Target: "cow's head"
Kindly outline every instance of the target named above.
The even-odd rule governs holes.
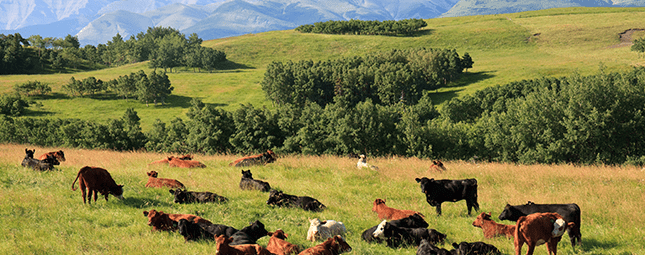
[[[386,200],[378,198],[373,202],[373,206],[372,211],[375,212],[376,212],[379,205],[385,205]]]
[[[337,254],[353,251],[350,245],[346,242],[342,236],[338,235],[337,235],[333,237],[333,240],[331,246],[334,247],[338,247],[335,249],[338,253]]]
[[[51,166],[56,165],[60,165],[60,163],[56,157],[52,155],[47,155],[46,157],[42,162],[47,164]]]
[[[498,217],[501,220],[507,220],[516,221],[518,220],[520,216],[524,216],[526,215],[513,206],[509,204],[507,204],[502,212]]]
[[[242,172],[242,177],[244,178],[253,179],[252,174],[250,170],[250,169],[248,170],[244,170],[240,171]]]
[[[553,221],[553,226],[552,237],[561,237],[568,228],[572,228],[575,224],[576,223],[572,222],[567,223],[564,219],[560,218],[557,219]]]
[[[380,238],[384,239],[385,237],[385,230],[388,224],[386,220],[383,220],[377,227],[373,234],[372,234],[374,238]]]
[[[231,251],[230,252],[231,247],[228,245],[233,241],[233,237],[227,237],[224,235],[219,235],[215,237],[216,245],[216,250],[215,254],[219,254],[226,255],[226,253],[230,253]]]
[[[62,150],[58,150],[60,151],[54,152],[54,155],[58,160],[63,162],[66,161],[64,153]]]
[[[143,211],[144,216],[148,216],[148,225],[153,227],[154,230],[171,230],[174,226],[174,221],[173,221],[169,218],[168,214],[166,214],[162,211],[157,211],[153,209],[149,211]]]
[[[267,236],[269,232],[266,230],[264,224],[262,223],[258,220],[255,221],[250,223],[250,225],[245,227],[241,230],[239,230],[248,234],[248,235],[258,239],[264,236]]]
[[[189,201],[189,194],[187,191],[179,189],[173,190],[172,189],[168,191],[172,194],[173,194],[175,203],[184,203]]]
[[[435,244],[444,242],[447,236],[447,235],[440,232],[434,229],[428,229],[429,235],[430,236],[429,241]]]
[[[284,201],[282,201],[284,198],[284,193],[280,191],[272,189],[270,192],[270,194],[269,198],[266,203],[270,205],[279,205]]]
[[[149,172],[147,174],[148,176],[153,178],[157,178],[158,174],[158,172],[154,171]]]
[[[123,189],[124,185],[119,185],[111,187],[109,193],[116,197],[117,198],[122,200],[123,198],[124,200],[123,193],[124,192]]]
[[[25,158],[33,158],[35,151],[35,149],[31,150],[28,150],[26,147],[25,151],[26,155]]]
[[[183,160],[192,160],[193,158],[193,156],[188,154],[186,155],[184,155],[180,157],[178,157],[178,159]]]
[[[490,212],[488,213],[483,212],[479,214],[476,219],[472,224],[473,226],[477,227],[482,228],[484,221],[490,221],[491,219],[491,214]]]
[[[310,223],[310,229],[312,234],[315,239],[320,239],[320,233],[319,233],[321,225],[323,225],[327,223],[326,221],[321,221],[317,218],[313,218],[315,219],[309,219]]]
[[[268,234],[269,236],[278,238],[284,240],[288,238],[288,236],[282,229],[278,229],[274,232],[268,232]]]

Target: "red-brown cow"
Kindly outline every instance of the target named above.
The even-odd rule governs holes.
[[[267,152],[261,154],[249,156],[238,159],[228,165],[230,166],[241,167],[245,166],[260,165],[265,165],[269,163],[276,162],[277,158],[276,154],[270,150],[267,150]]]
[[[81,190],[84,203],[86,202],[86,187],[89,191],[87,198],[88,198],[87,202],[91,204],[91,198],[93,192],[94,194],[94,200],[96,203],[97,197],[97,193],[104,195],[106,201],[108,201],[108,195],[111,194],[119,199],[123,199],[123,185],[117,185],[116,183],[108,171],[102,168],[86,166],[79,170],[77,176],[72,185],[72,190],[75,191],[74,185],[77,180],[79,181],[79,185]]]
[[[229,245],[233,240],[232,236],[228,238],[224,235],[220,235],[214,238],[217,242],[216,247],[216,254],[225,255],[271,255],[271,252],[257,244],[252,244],[232,245],[234,246]]]
[[[315,246],[302,251],[299,255],[333,255],[340,254],[346,252],[350,252],[352,249],[340,235],[339,235],[329,238],[324,242]]]
[[[152,162],[147,165],[160,164],[168,164],[170,160],[168,159],[171,158],[176,158],[182,160],[192,160],[193,158],[193,156],[188,154],[180,157],[177,157],[171,156],[164,159]]]
[[[300,251],[298,246],[290,243],[285,240],[288,236],[283,230],[279,229],[274,232],[269,232],[268,235],[271,236],[267,245],[267,250],[274,254],[281,255],[298,254]]]
[[[516,225],[508,225],[496,223],[495,221],[491,220],[491,213],[482,212],[481,214],[477,216],[476,220],[471,224],[476,227],[482,228],[485,238],[491,238],[504,235],[508,238],[513,238],[515,233]]]
[[[429,170],[434,171],[445,171],[446,169],[443,163],[439,160],[433,160],[432,163],[433,163],[429,168]]]
[[[182,183],[178,181],[173,179],[163,178],[157,178],[159,172],[153,171],[146,173],[149,177],[148,181],[145,186],[146,187],[151,187],[160,188],[164,187],[175,188],[185,188],[185,187]]]
[[[527,255],[533,255],[535,247],[546,243],[549,255],[557,255],[557,244],[560,240],[566,229],[572,227],[576,224],[572,222],[567,223],[559,213],[535,213],[525,216],[521,216],[517,221],[516,229],[514,237],[515,238],[514,242],[515,254],[520,255],[523,244],[527,242],[528,248]]]
[[[420,216],[425,217],[420,213],[415,211],[409,210],[402,210],[389,207],[385,204],[386,200],[378,198],[374,201],[372,211],[378,214],[379,219],[383,219],[396,220],[406,218],[410,216],[415,214],[419,214]]]
[[[169,165],[171,167],[190,168],[204,168],[207,166],[202,163],[198,161],[188,160],[183,160],[170,156],[172,157],[168,157]]]
[[[37,159],[42,160],[43,160],[47,159],[48,155],[50,155],[56,158],[58,161],[63,162],[66,160],[64,154],[62,150],[58,150],[60,151],[50,152],[46,153],[42,155]]]
[[[153,227],[152,231],[163,231],[176,230],[179,220],[184,219],[196,223],[210,223],[210,221],[206,220],[201,217],[195,215],[189,214],[167,214],[162,211],[157,211],[153,209],[149,211],[143,211],[143,215],[148,217],[148,225]]]

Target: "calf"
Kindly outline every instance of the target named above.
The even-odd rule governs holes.
[[[148,218],[148,225],[153,227],[152,231],[163,231],[176,230],[178,226],[178,222],[182,219],[188,220],[194,223],[210,223],[209,221],[202,218],[198,216],[190,214],[167,214],[162,211],[157,211],[153,209],[149,211],[143,211],[143,215]]]
[[[97,193],[104,195],[106,201],[108,201],[108,195],[111,194],[119,199],[123,199],[123,185],[117,185],[116,183],[108,171],[102,168],[86,166],[79,170],[77,176],[72,185],[72,190],[75,191],[74,185],[77,180],[79,181],[79,185],[82,192],[83,201],[86,202],[86,188],[90,191],[87,195],[89,204],[91,200],[92,193],[94,193],[94,200],[96,203],[97,197]]]
[[[268,235],[268,231],[265,229],[264,225],[259,220],[255,220],[257,221],[251,222],[249,226],[243,228],[235,233],[231,236],[232,240],[231,245],[250,244],[255,244],[259,238],[263,237]]]
[[[271,188],[268,182],[253,179],[252,174],[249,170],[242,170],[242,177],[239,186],[242,190],[259,190],[263,192],[269,192]]]
[[[501,255],[501,253],[495,246],[481,242],[474,242],[470,243],[466,242],[462,242],[458,244],[453,242],[452,246],[456,249],[456,254],[463,255],[476,255],[480,254],[497,255]]]
[[[158,174],[156,171],[152,171],[147,173],[149,177],[148,181],[145,186],[146,187],[153,187],[160,188],[164,187],[175,188],[180,188],[184,189],[185,187],[182,183],[178,181],[173,179],[161,178],[157,178]]]
[[[226,225],[220,224],[214,224],[210,222],[198,222],[197,224],[206,232],[210,234],[212,236],[216,236],[223,235],[227,237],[230,237],[238,231],[238,230],[232,227]]]
[[[516,227],[515,225],[511,225],[499,224],[491,220],[491,216],[490,212],[488,213],[483,212],[477,216],[476,220],[471,224],[476,227],[482,228],[485,238],[491,238],[504,235],[508,238],[513,238]]]
[[[526,243],[528,247],[527,255],[533,255],[535,247],[547,243],[547,253],[557,255],[557,245],[561,238],[567,228],[571,228],[575,223],[564,220],[562,216],[557,213],[546,212],[548,213],[536,213],[525,216],[521,216],[517,221],[514,244],[515,252],[516,255],[520,255],[523,244]]]
[[[378,198],[373,202],[373,206],[372,211],[377,213],[379,219],[398,220],[416,214],[423,216],[421,213],[415,211],[409,210],[401,210],[389,207],[385,203],[387,202],[383,199]]]
[[[148,165],[159,164],[169,164],[170,158],[176,158],[180,160],[192,160],[193,158],[193,156],[191,155],[186,155],[178,157],[170,156],[164,159],[160,160],[154,161],[148,164]]]
[[[203,203],[214,202],[218,203],[227,202],[228,199],[215,193],[209,192],[198,192],[188,191],[180,189],[172,190],[172,189],[168,191],[174,195],[174,202],[179,204],[190,203]]]
[[[193,241],[203,239],[207,239],[214,240],[214,236],[207,233],[200,225],[195,223],[191,220],[184,219],[180,219],[177,225],[178,231],[180,235],[184,236],[185,241]]]
[[[427,228],[429,225],[420,215],[416,214],[403,219],[395,220],[389,222],[389,224],[397,227],[416,228]],[[374,236],[373,234],[379,226],[380,224],[366,230],[362,234],[362,239],[368,243],[375,242],[380,243],[384,240]]]
[[[366,161],[366,156],[363,154],[361,154],[357,163],[357,167],[358,169],[365,168],[369,168],[373,170],[378,170],[378,167],[371,165],[369,165]]]
[[[429,168],[429,170],[434,171],[445,171],[446,169],[443,163],[439,160],[432,160],[432,164]]]
[[[34,170],[43,171],[48,170],[52,170],[54,167],[54,165],[58,165],[60,164],[54,156],[48,155],[46,159],[42,160],[31,158],[30,159],[28,154],[23,160],[21,164],[24,167],[30,167]]]
[[[340,254],[346,252],[350,252],[352,249],[349,244],[348,245],[341,235],[337,235],[329,238],[324,242],[313,247],[307,249],[301,252],[300,255],[335,255]]]
[[[268,234],[270,238],[268,243],[266,249],[273,254],[281,255],[298,254],[300,251],[299,247],[284,240],[289,236],[283,231],[284,230],[279,229],[272,233],[270,231]]]
[[[454,249],[450,251],[447,250],[442,248],[439,248],[432,244],[429,240],[423,239],[420,243],[417,249],[416,254],[417,255],[458,255],[457,251]]]
[[[217,241],[216,248],[216,254],[227,255],[268,255],[272,254],[269,251],[257,244],[233,245],[231,244],[233,240],[231,237],[226,237],[222,235],[215,237],[216,243]]]
[[[64,153],[62,150],[58,150],[60,151],[50,152],[46,153],[41,155],[38,159],[40,160],[44,160],[48,158],[48,156],[56,157],[57,161],[63,162],[67,159],[65,159]],[[32,156],[33,158],[33,155]]]
[[[321,221],[317,218],[309,219],[310,223],[310,226],[308,231],[306,240],[313,241],[311,242],[325,240],[336,235],[344,236],[346,232],[345,226],[342,222],[338,222],[334,220]]]
[[[575,203],[567,204],[536,204],[530,201],[524,205],[516,205],[512,206],[508,204],[505,207],[503,211],[498,218],[501,220],[506,220],[517,221],[519,217],[538,212],[554,212],[560,214],[566,221],[576,223],[573,227],[566,229],[570,238],[571,245],[581,244],[581,211],[579,206]]]
[[[384,220],[377,227],[373,234],[374,238],[386,240],[388,246],[393,248],[408,245],[413,245],[418,246],[423,238],[429,241],[433,244],[439,243],[445,241],[446,235],[433,229],[399,227],[391,224]]]
[[[171,156],[171,157],[166,158],[168,159],[168,163],[170,167],[189,168],[204,168],[207,166],[202,163],[198,161],[188,160],[183,160]]]
[[[429,205],[436,207],[436,211],[438,215],[441,215],[441,204],[444,202],[454,202],[462,200],[466,200],[469,216],[473,207],[477,212],[479,209],[479,205],[477,201],[477,179],[449,180],[445,179],[441,180],[429,179],[425,177],[422,178],[415,178],[416,182],[420,183],[421,190],[426,196],[426,200]]]
[[[281,191],[271,190],[269,198],[266,203],[270,205],[275,205],[279,207],[299,207],[305,210],[317,212],[323,210],[327,207],[317,200],[311,197],[305,196],[297,196],[286,194]]]
[[[250,156],[245,157],[238,159],[233,162],[229,164],[229,166],[242,167],[250,166],[255,165],[267,165],[265,164],[276,162],[277,158],[276,154],[270,150],[267,150],[267,152],[261,154]]]

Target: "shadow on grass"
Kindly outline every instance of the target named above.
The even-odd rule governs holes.
[[[154,104],[150,104],[150,106],[153,106],[158,108],[187,108],[191,107],[191,102],[193,98],[202,99],[198,97],[191,97],[175,95],[171,95],[166,99],[164,104],[158,104],[154,106]],[[217,107],[227,106],[227,104],[218,104],[206,103],[207,105],[211,105]]]
[[[593,238],[584,238],[582,244],[582,245],[583,246],[574,248],[574,250],[579,251],[581,248],[585,253],[590,252],[592,252],[596,250],[608,250],[621,246],[621,244],[617,242],[613,241],[609,241],[605,240],[601,241]],[[563,238],[562,241],[565,241],[565,238]],[[570,240],[566,240],[568,244],[568,242]],[[624,253],[627,254],[629,253]]]
[[[237,69],[255,69],[255,67],[248,66],[243,64],[237,63],[230,61],[226,61],[226,62],[216,65],[215,68],[216,70],[220,70],[233,71]]]
[[[487,72],[471,72],[469,73],[464,73],[462,77],[458,80],[452,83],[447,86],[449,88],[462,88],[474,83],[484,80],[489,79],[495,77]],[[437,105],[442,104],[449,101],[454,98],[460,96],[456,93],[465,90],[463,89],[453,89],[453,90],[442,92],[438,92],[432,93],[432,100],[433,104]]]

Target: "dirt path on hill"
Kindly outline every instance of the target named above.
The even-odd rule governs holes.
[[[645,31],[645,29],[629,29],[619,34],[620,36],[620,43],[615,45],[608,46],[607,48],[614,48],[627,47],[633,45],[633,41],[632,36],[635,31]]]

